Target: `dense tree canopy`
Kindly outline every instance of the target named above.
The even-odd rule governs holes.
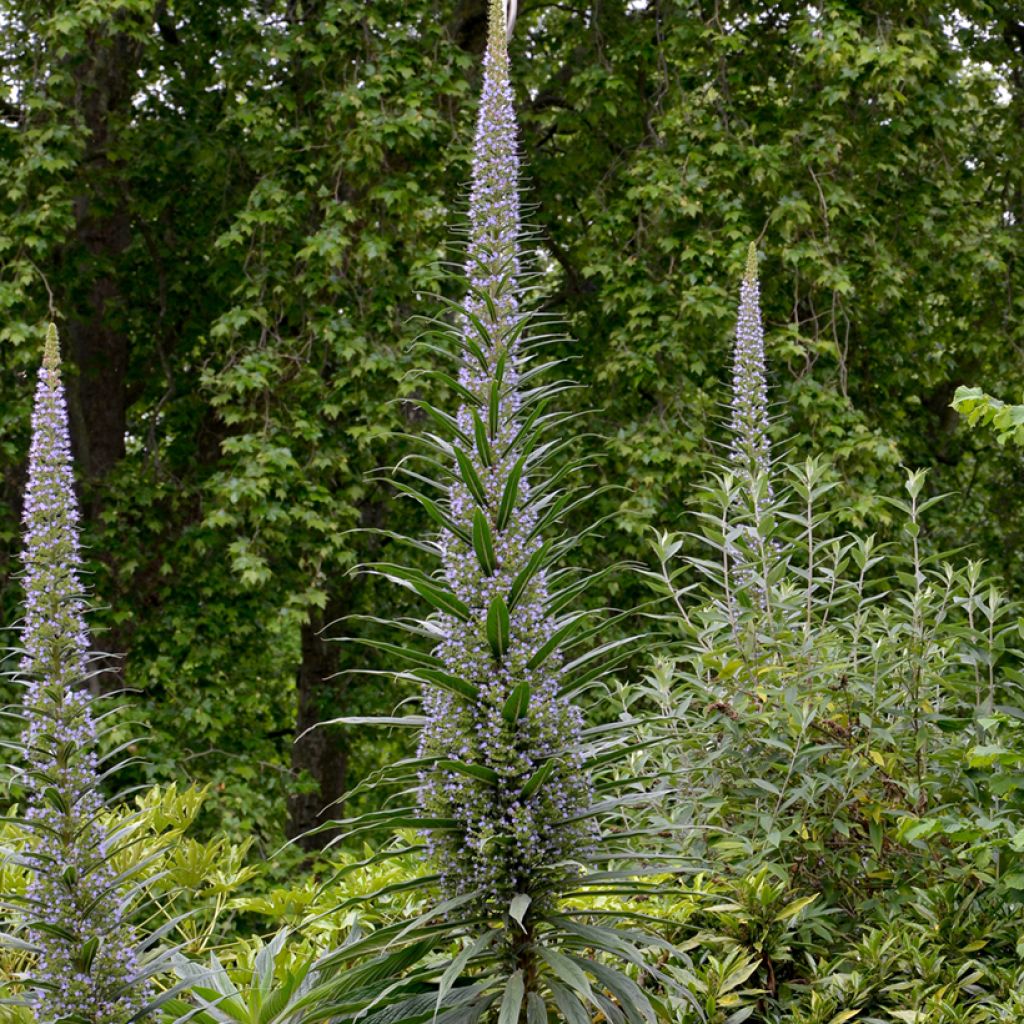
[[[461,214],[484,20],[484,0],[262,0],[258,3],[2,1],[0,124],[0,441],[5,620],[13,619],[21,594],[14,571],[38,325],[52,312],[68,340],[67,383],[102,647],[116,655],[101,685],[138,688],[158,776],[183,772],[223,789],[217,820],[227,828],[277,838],[289,772],[304,772],[307,794],[291,797],[290,830],[310,825],[325,802],[340,795],[354,756],[361,770],[380,755],[363,738],[318,731],[291,744],[314,721],[399,699],[365,673],[373,662],[323,638],[346,634],[345,615],[400,615],[394,596],[350,570],[384,550],[402,508],[372,470],[399,457],[425,383],[416,377],[417,295],[438,290],[448,228]],[[717,437],[739,279],[749,241],[758,241],[777,439],[798,451],[832,453],[848,518],[886,532],[890,512],[878,496],[900,487],[900,464],[930,468],[928,488],[960,494],[937,513],[928,542],[938,548],[970,543],[1016,584],[1024,578],[1015,508],[1024,501],[1018,457],[960,429],[949,404],[958,385],[979,383],[1013,401],[1021,392],[1024,154],[1024,20],[1014,2],[694,2],[690,0],[521,0],[512,58],[548,304],[569,312],[577,376],[590,385],[591,426],[612,442],[599,474],[621,488],[602,499],[617,518],[600,543],[600,559],[646,558],[646,527],[676,528]]]

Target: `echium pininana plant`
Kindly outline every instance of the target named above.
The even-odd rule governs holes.
[[[646,947],[666,944],[646,931],[615,926],[611,913],[590,916],[586,897],[612,891],[627,902],[652,890],[641,878],[655,868],[635,864],[634,845],[642,843],[664,873],[654,851],[666,819],[648,823],[641,808],[658,797],[629,760],[640,746],[638,723],[628,717],[586,726],[578,700],[635,653],[634,637],[595,640],[612,625],[575,608],[598,575],[561,565],[581,536],[564,529],[564,514],[591,498],[572,486],[586,462],[573,455],[576,414],[548,407],[572,384],[544,377],[558,362],[543,362],[542,354],[556,337],[524,301],[516,130],[507,48],[504,0],[491,0],[482,94],[477,119],[462,303],[452,303],[453,323],[437,320],[430,351],[456,360],[457,374],[426,373],[459,401],[453,414],[417,400],[437,429],[414,438],[425,451],[402,462],[395,487],[418,501],[437,528],[430,539],[410,542],[440,565],[433,573],[390,561],[368,567],[417,592],[433,609],[426,618],[397,621],[412,638],[400,645],[367,638],[364,642],[412,666],[394,674],[421,684],[423,715],[380,720],[421,729],[416,759],[384,770],[383,779],[409,801],[329,826],[347,837],[383,827],[420,829],[426,861],[437,870],[419,881],[425,891],[438,887],[443,898],[416,921],[385,927],[328,955],[319,966],[328,975],[365,951],[389,948],[400,940],[427,949],[462,947],[453,961],[417,973],[418,993],[388,1010],[388,1020],[412,1020],[434,1001],[439,1023],[501,1019],[508,1022],[656,1019],[655,1003],[622,968],[661,975],[648,961]],[[436,983],[423,991],[433,969]]]
[[[765,610],[767,603],[767,578],[771,569],[773,547],[766,538],[768,520],[774,497],[771,478],[772,458],[769,431],[768,397],[756,249],[752,242],[748,249],[746,266],[741,288],[735,336],[731,398],[729,466],[737,488],[729,526],[732,539],[727,548],[730,599],[745,589],[754,597],[754,606]]]
[[[127,919],[114,857],[117,836],[104,822],[104,798],[99,785],[104,766],[98,753],[99,728],[86,684],[89,658],[80,570],[77,506],[74,491],[67,417],[56,328],[50,325],[36,391],[23,518],[25,610],[20,675],[23,681],[24,823],[30,838],[21,859],[30,876],[22,910],[27,938],[35,951],[35,965],[25,982],[35,1019],[44,1024],[66,1020],[94,1024],[116,1024],[131,1019],[145,1004],[147,985],[140,983],[137,939]]]
[[[587,826],[577,819],[589,802],[588,781],[579,756],[582,721],[579,709],[560,690],[561,651],[551,640],[563,625],[551,611],[542,534],[543,503],[531,501],[530,431],[523,429],[531,409],[524,409],[522,378],[528,360],[519,348],[523,321],[518,302],[520,235],[516,130],[504,34],[492,32],[484,59],[484,82],[478,117],[469,210],[470,224],[466,272],[469,288],[461,323],[464,350],[458,378],[463,400],[457,411],[455,453],[458,470],[447,494],[448,523],[439,538],[444,579],[455,603],[439,617],[443,638],[434,651],[442,671],[462,685],[441,688],[428,683],[423,704],[428,719],[420,740],[420,756],[440,759],[423,773],[420,800],[425,813],[457,821],[458,828],[429,837],[445,890],[452,895],[476,891],[491,906],[506,907],[517,893],[529,893],[544,874],[578,861],[588,846]],[[461,763],[475,766],[475,775],[457,767]]]
[[[771,471],[771,449],[769,437],[769,416],[762,319],[760,307],[756,248],[752,242],[749,247],[745,272],[742,282],[735,337],[731,407],[730,461],[753,505],[759,506],[770,500],[771,490],[770,481],[766,481],[767,494],[760,494],[759,477],[768,477]]]

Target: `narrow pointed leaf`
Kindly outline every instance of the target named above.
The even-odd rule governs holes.
[[[488,611],[486,625],[487,638],[494,656],[499,661],[503,659],[507,651],[510,637],[510,618],[507,606],[503,598],[499,595],[492,600]]]
[[[593,1002],[593,993],[589,980],[583,970],[572,960],[568,957],[547,946],[538,946],[537,951],[539,956],[551,970],[569,989],[587,1002]]]
[[[488,407],[488,423],[490,431],[492,437],[496,437],[500,426],[499,419],[501,390],[499,381],[495,380],[491,382]]]
[[[422,581],[417,581],[412,584],[416,592],[436,608],[453,615],[463,621],[470,621],[471,615],[468,606],[449,591],[439,586]]]
[[[460,449],[456,447],[454,451],[455,457],[459,467],[460,475],[467,488],[474,499],[480,506],[487,507],[487,497],[481,480],[468,456]]]
[[[532,669],[540,666],[579,626],[581,621],[581,617],[576,617],[555,631],[534,654],[527,663],[527,667]]]
[[[457,676],[442,670],[419,667],[411,670],[410,675],[469,700],[476,702],[479,698],[479,690],[473,683],[464,680]]]
[[[489,468],[493,463],[493,454],[485,425],[478,414],[473,411],[474,435],[477,451],[483,465]]]
[[[500,1006],[498,1018],[498,1024],[518,1024],[519,1016],[525,992],[525,985],[522,970],[517,970],[510,977],[507,982]]]
[[[527,800],[536,793],[541,786],[548,780],[554,771],[556,766],[556,761],[550,760],[545,763],[533,773],[521,791],[520,798],[523,801]]]
[[[471,764],[455,760],[444,759],[437,762],[437,767],[470,777],[478,779],[491,785],[497,785],[500,781],[500,777],[494,770],[482,765]]]
[[[485,515],[480,509],[475,509],[473,520],[473,547],[481,567],[486,575],[491,576],[497,571],[497,560],[489,523]]]
[[[496,520],[498,529],[503,531],[508,525],[518,497],[519,485],[524,465],[524,458],[520,458],[509,474],[500,501]]]
[[[530,580],[535,576],[542,566],[550,551],[550,543],[545,543],[532,554],[527,564],[514,580],[510,590],[508,603],[510,610],[516,606]]]
[[[507,722],[514,725],[518,720],[526,716],[530,698],[530,687],[524,680],[515,687],[503,706],[502,713]]]

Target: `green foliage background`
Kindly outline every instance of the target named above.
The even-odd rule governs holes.
[[[291,750],[296,722],[389,709],[396,701],[341,644],[325,652],[317,631],[342,615],[401,615],[393,596],[347,574],[356,563],[386,554],[387,536],[351,533],[356,526],[396,530],[411,514],[369,471],[400,456],[413,408],[394,399],[414,392],[411,315],[430,306],[449,226],[458,216],[471,132],[484,5],[471,0],[330,0],[243,3],[0,0],[0,544],[3,620],[14,619],[21,594],[13,572],[38,326],[52,310],[64,334],[101,646],[125,656],[111,677],[139,690],[153,776],[212,784],[199,826],[277,844],[294,766],[318,796],[390,753],[363,736],[332,736],[333,752]],[[886,533],[893,523],[880,494],[899,492],[903,465],[929,467],[928,493],[958,492],[932,516],[924,541],[934,551],[968,543],[1015,587],[1021,582],[1019,454],[965,433],[949,406],[958,385],[979,383],[1009,398],[1021,393],[1021,228],[1024,206],[1024,20],[1013,2],[846,2],[522,1],[512,53],[549,307],[569,312],[576,370],[611,450],[594,479],[622,485],[602,510],[616,515],[590,559],[647,558],[647,528],[679,529],[714,442],[745,246],[757,239],[778,429],[797,455],[825,451],[835,458],[847,521]],[[608,604],[629,598],[609,584]]]

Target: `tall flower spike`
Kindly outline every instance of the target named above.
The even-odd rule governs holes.
[[[565,624],[551,613],[545,552],[539,530],[544,506],[535,498],[530,478],[535,462],[530,450],[537,436],[526,419],[534,409],[520,379],[530,358],[519,342],[526,314],[520,312],[518,293],[520,217],[515,117],[508,68],[505,0],[492,0],[482,93],[476,130],[466,271],[469,287],[459,324],[463,353],[458,382],[463,401],[454,420],[458,430],[449,455],[454,472],[444,512],[447,524],[439,539],[444,589],[454,599],[436,620],[442,639],[433,652],[440,670],[423,672],[427,722],[421,737],[420,756],[438,761],[421,775],[421,805],[428,818],[450,821],[451,828],[428,836],[448,896],[475,893],[484,906],[504,912],[515,895],[527,894],[539,910],[552,873],[584,855],[590,831],[577,818],[589,803],[590,793],[580,754],[581,713],[560,691],[561,654],[550,642]]]
[[[35,397],[27,486],[23,511],[25,609],[21,671],[25,681],[23,746],[27,763],[23,779],[26,792],[25,822],[32,839],[24,860],[31,872],[25,903],[26,930],[38,956],[29,984],[36,1019],[43,1023],[68,1019],[96,1024],[121,1024],[141,1007],[142,990],[132,985],[138,968],[133,935],[117,892],[116,871],[110,861],[110,831],[103,825],[97,728],[88,691],[83,687],[88,665],[88,643],[79,570],[78,512],[74,492],[67,414],[56,327],[49,326]]]
[[[394,620],[411,638],[401,645],[363,640],[412,666],[393,675],[423,684],[422,714],[399,722],[420,728],[419,756],[390,773],[386,783],[404,794],[415,785],[419,807],[395,805],[339,823],[348,835],[418,824],[437,871],[415,881],[427,899],[438,880],[445,900],[416,921],[384,928],[324,958],[325,970],[362,951],[390,949],[395,940],[462,952],[438,970],[437,1020],[655,1020],[659,1015],[641,988],[614,965],[647,963],[644,945],[666,946],[631,920],[626,931],[568,899],[584,886],[612,882],[615,892],[649,896],[653,886],[640,880],[650,866],[634,864],[636,839],[643,834],[656,844],[664,820],[646,821],[641,806],[671,796],[671,786],[646,788],[631,761],[641,736],[630,716],[584,729],[577,698],[588,691],[606,695],[606,677],[635,655],[638,636],[595,641],[609,623],[580,627],[591,613],[572,610],[600,574],[560,567],[565,556],[600,520],[576,534],[564,528],[562,513],[593,496],[565,486],[587,462],[570,456],[576,414],[546,408],[570,385],[563,381],[540,382],[554,365],[539,358],[553,335],[534,330],[542,314],[521,307],[519,167],[507,51],[506,0],[491,0],[482,92],[476,129],[465,267],[467,293],[451,325],[432,332],[459,353],[458,379],[436,369],[424,372],[461,401],[454,414],[419,401],[439,432],[418,434],[422,464],[405,459],[396,471],[396,488],[418,501],[439,530],[413,546],[436,555],[440,566],[432,573],[401,564],[377,563],[367,568],[411,588],[432,606],[426,618]],[[402,1003],[410,1019],[424,1012],[419,992]]]
[[[731,417],[732,434],[730,456],[734,467],[752,500],[756,500],[755,491],[758,476],[768,474],[771,468],[767,388],[762,321],[760,306],[756,247],[750,242],[745,273],[742,283],[735,339]]]

